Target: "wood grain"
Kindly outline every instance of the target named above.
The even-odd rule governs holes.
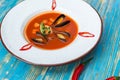
[[[104,80],[108,77],[113,76],[111,75],[120,76],[120,0],[83,0],[85,1],[95,8],[98,11],[102,18],[103,22],[103,32],[102,37],[100,41],[93,51],[89,54],[84,57],[83,60],[85,60],[90,56],[94,56],[94,59],[87,65],[85,70],[84,71],[80,76],[79,80]],[[30,65],[21,61],[20,61],[11,55],[5,48],[1,42],[0,43],[0,80],[71,80],[71,75],[72,77],[73,72],[76,67],[81,61],[81,60],[68,64],[60,66],[53,67],[49,67],[37,66]],[[3,19],[7,12],[13,7],[19,3],[23,1],[24,0],[0,0],[0,21],[1,23]]]

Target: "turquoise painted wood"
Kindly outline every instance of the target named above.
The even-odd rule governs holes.
[[[83,60],[85,60],[90,56],[94,56],[94,58],[86,67],[83,73],[80,75],[79,80],[105,80],[106,78],[114,75],[115,76],[120,76],[120,0],[83,0],[85,1],[95,8],[98,11],[102,18],[103,22],[103,32],[102,37],[100,41],[93,51],[89,54],[84,57]],[[0,41],[0,80],[71,80],[71,77],[76,66],[80,64],[81,60],[68,64],[60,66],[52,67],[34,66],[23,62],[17,59],[8,52]],[[0,21],[1,23],[3,18],[10,9],[19,3],[23,1],[24,0],[0,0]]]

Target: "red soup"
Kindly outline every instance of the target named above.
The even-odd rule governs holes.
[[[50,50],[59,49],[64,47],[70,44],[76,37],[78,33],[78,26],[74,20],[68,16],[67,15],[52,11],[51,12],[47,12],[37,15],[30,20],[27,24],[24,30],[24,35],[26,40],[33,45],[39,48],[44,49]]]

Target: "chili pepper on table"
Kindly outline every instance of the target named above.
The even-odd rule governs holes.
[[[112,77],[105,79],[108,80],[120,80],[120,77],[116,76],[112,76]]]
[[[89,63],[93,58],[92,56],[91,58],[84,62],[83,62],[79,65],[78,66],[74,71],[72,76],[72,80],[78,80],[79,76],[82,72],[84,69],[85,65]]]

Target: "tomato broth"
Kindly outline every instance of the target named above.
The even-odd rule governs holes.
[[[25,39],[34,46],[39,48],[41,49],[45,49],[50,50],[59,49],[64,47],[68,45],[75,40],[76,37],[78,33],[78,26],[76,22],[71,18],[68,16],[64,14],[58,13],[60,12],[51,11],[49,12],[45,12],[41,14],[39,14],[35,16],[30,20],[28,22],[26,26],[25,25],[24,33]],[[57,20],[58,18],[58,22]]]

